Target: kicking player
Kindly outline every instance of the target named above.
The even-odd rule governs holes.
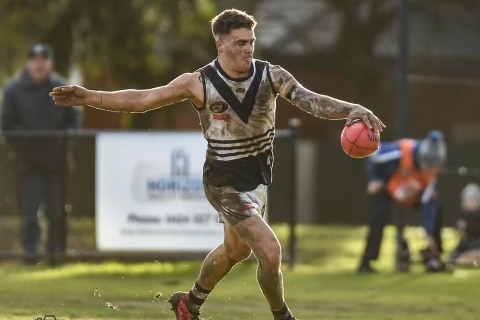
[[[126,112],[143,112],[178,102],[187,99],[191,101],[200,118],[205,138],[208,143],[204,172],[205,194],[212,205],[218,212],[220,220],[224,225],[224,241],[207,255],[195,283],[189,292],[176,292],[169,300],[178,320],[192,320],[199,319],[200,308],[220,280],[238,263],[246,259],[253,251],[258,261],[257,278],[261,289],[271,309],[275,320],[295,320],[285,302],[281,268],[281,248],[276,235],[263,219],[266,203],[266,186],[271,183],[273,156],[272,144],[275,132],[275,117],[276,99],[279,95],[303,111],[323,119],[347,119],[347,123],[358,118],[362,119],[368,127],[381,131],[385,126],[371,111],[359,105],[315,93],[303,87],[292,75],[282,68],[253,58],[256,22],[253,17],[239,10],[232,9],[224,11],[212,19],[211,26],[219,56],[203,68],[191,73],[182,74],[167,85],[145,90],[124,90],[112,92],[94,91],[77,86],[65,86],[56,88],[49,94],[59,106],[87,105],[104,110]]]

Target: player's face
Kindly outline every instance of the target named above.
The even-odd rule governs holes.
[[[229,64],[234,68],[236,72],[241,73],[249,72],[253,58],[254,48],[256,38],[253,29],[241,28],[232,30],[229,35],[222,37],[219,41],[219,53],[224,55],[225,58],[228,59]]]

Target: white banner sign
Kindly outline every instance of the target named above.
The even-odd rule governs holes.
[[[200,133],[101,133],[97,135],[96,146],[96,232],[97,246],[99,250],[129,251],[177,251],[188,252],[209,251],[223,240],[223,227],[218,221],[217,214],[205,198],[202,180],[203,163],[205,158],[206,143]]]

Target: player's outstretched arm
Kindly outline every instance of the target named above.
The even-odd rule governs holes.
[[[63,86],[54,88],[49,94],[57,106],[62,106],[85,105],[104,110],[122,112],[144,112],[181,101],[193,97],[196,84],[199,75],[192,73],[187,73],[178,77],[165,86],[141,90],[130,89],[117,91],[101,91],[91,90],[78,86]]]
[[[362,119],[368,127],[382,132],[385,126],[380,119],[373,114],[370,110],[357,104],[351,103],[313,92],[304,87],[288,72],[279,66],[272,66],[271,73],[275,88],[280,95],[294,105],[306,112],[318,117],[328,119],[347,119],[347,124],[356,119]]]

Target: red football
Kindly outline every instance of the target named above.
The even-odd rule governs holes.
[[[351,157],[356,158],[363,158],[368,156],[375,152],[379,148],[380,140],[380,135],[379,131],[375,131],[368,128],[364,122],[359,119],[353,121],[350,125],[346,125],[342,131],[341,136],[341,146],[345,153]]]

